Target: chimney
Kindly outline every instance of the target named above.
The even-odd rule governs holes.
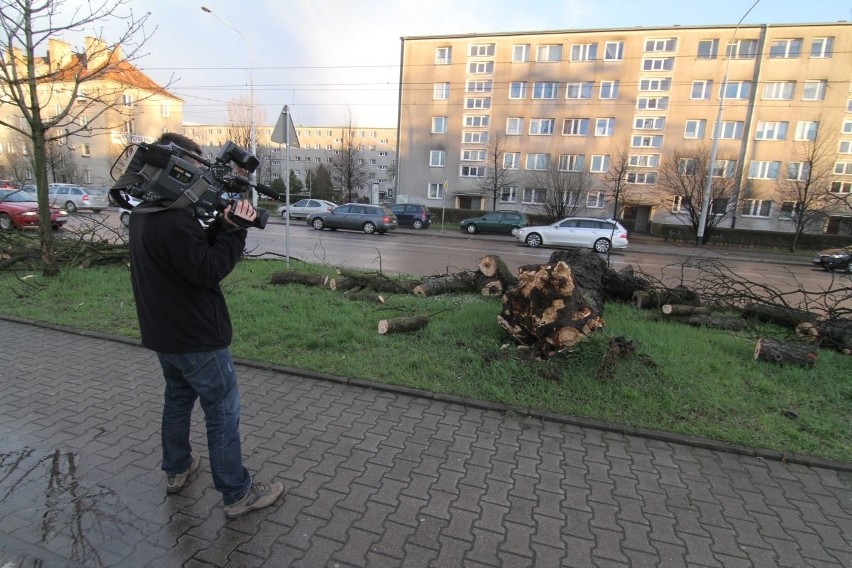
[[[48,61],[51,70],[55,71],[56,70],[69,65],[73,56],[74,55],[70,44],[62,40],[54,38],[48,38]]]
[[[85,37],[85,59],[88,69],[97,69],[106,65],[110,60],[115,61],[122,59],[121,49],[118,45],[111,49],[101,38]]]

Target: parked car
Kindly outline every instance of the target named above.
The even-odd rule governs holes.
[[[123,225],[127,227],[129,224],[131,210],[124,208],[120,208],[120,220]],[[141,203],[141,200],[128,195],[125,195],[127,201],[134,207]]]
[[[307,223],[317,230],[330,229],[342,229],[361,230],[368,234],[377,233],[381,234],[398,227],[398,220],[395,214],[386,207],[375,205],[353,203],[339,206],[328,212],[313,214],[307,217]]]
[[[306,219],[310,214],[326,213],[338,206],[330,201],[310,198],[301,200],[290,204],[289,213],[290,219]],[[287,206],[280,206],[277,211],[283,219],[287,219]]]
[[[400,226],[410,226],[416,229],[428,228],[431,224],[432,220],[432,214],[425,205],[409,204],[396,204],[390,208],[397,217]]]
[[[23,185],[21,189],[26,192],[35,194],[37,191],[37,186],[32,184],[25,184],[27,185]]]
[[[514,211],[495,211],[479,217],[465,219],[461,221],[459,225],[461,230],[471,234],[480,232],[503,233],[515,235],[520,228],[529,224],[526,216],[521,213]]]
[[[852,245],[844,247],[828,249],[817,252],[814,256],[812,260],[814,264],[823,268],[829,271],[844,270],[852,274]]]
[[[20,190],[0,194],[0,230],[38,226],[39,220],[38,207],[35,194]],[[54,229],[60,229],[68,220],[68,212],[55,207],[51,207],[51,224]]]
[[[0,188],[7,189],[16,189],[20,188],[20,184],[14,180],[0,179]]]
[[[603,253],[608,252],[610,248],[619,249],[628,247],[628,236],[627,231],[618,221],[593,218],[569,217],[549,225],[527,227],[521,228],[516,236],[519,242],[524,243],[531,247],[548,246],[564,246],[593,248],[597,252]]]
[[[67,184],[55,183],[48,186],[49,197],[51,205],[63,207],[69,213],[74,213],[81,209],[87,209],[97,213],[109,206],[106,191],[99,189],[87,188],[71,184]]]

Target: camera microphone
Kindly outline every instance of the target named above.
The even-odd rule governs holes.
[[[257,183],[255,186],[256,191],[261,194],[265,196],[269,197],[278,201],[282,201],[281,195],[270,187],[263,184]]]

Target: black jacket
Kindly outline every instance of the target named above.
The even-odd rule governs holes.
[[[206,231],[189,209],[167,209],[141,214],[141,209],[131,214],[129,229],[131,277],[143,345],[151,350],[168,353],[181,353],[211,351],[229,346],[232,338],[232,327],[226,303],[219,284],[234,268],[244,248],[247,230],[243,229],[225,230],[217,219]]]

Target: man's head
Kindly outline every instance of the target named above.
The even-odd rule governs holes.
[[[188,137],[178,133],[166,132],[161,135],[155,142],[155,144],[162,145],[174,144],[182,148],[187,151],[198,155],[202,155],[202,149],[197,143]]]

